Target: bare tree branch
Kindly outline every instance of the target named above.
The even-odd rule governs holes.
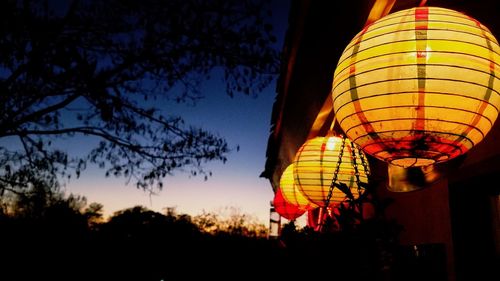
[[[158,0],[129,1],[111,0],[105,2],[96,0],[74,1],[56,7],[57,1],[33,1],[13,0],[0,3],[0,129],[0,177],[5,187],[27,189],[31,186],[54,186],[74,172],[78,176],[89,163],[94,163],[105,170],[106,175],[124,176],[129,182],[132,178],[138,187],[150,190],[162,187],[162,179],[176,171],[185,171],[194,175],[211,175],[203,166],[208,161],[226,161],[230,151],[225,139],[205,130],[186,125],[181,117],[164,115],[159,108],[147,106],[140,101],[151,96],[163,102],[194,102],[202,96],[198,87],[213,71],[223,71],[228,95],[241,94],[254,95],[269,85],[277,73],[280,53],[271,45],[275,40],[266,17],[265,0],[232,1]],[[50,144],[69,137],[100,139],[99,144],[84,155],[72,155]],[[15,140],[20,142],[18,146],[8,142]]]

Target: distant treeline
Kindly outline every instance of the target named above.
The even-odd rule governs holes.
[[[3,244],[0,256],[0,280],[180,280],[205,274],[222,274],[227,267],[244,270],[248,267],[257,267],[261,271],[269,265],[269,250],[275,243],[267,240],[267,228],[262,224],[257,223],[253,217],[242,213],[236,208],[227,208],[222,211],[204,213],[194,217],[184,214],[177,214],[173,208],[166,208],[164,214],[139,206],[115,212],[110,218],[105,220],[103,216],[103,205],[96,203],[87,204],[84,197],[38,190],[37,192],[18,194],[5,194],[1,197],[0,220],[0,240]],[[179,279],[173,276],[184,277]]]
[[[358,232],[317,233],[308,228],[297,230],[293,222],[284,226],[280,239],[268,239],[266,227],[256,222],[249,216],[234,208],[225,208],[225,215],[220,212],[205,213],[194,217],[177,213],[171,208],[166,208],[164,214],[139,206],[115,212],[107,221],[103,217],[103,205],[96,203],[87,204],[85,198],[42,189],[32,193],[15,194],[6,192],[1,198],[0,219],[0,240],[2,244],[0,255],[0,281],[27,280],[230,280],[283,279],[344,277],[350,280],[385,280],[383,268],[391,257],[388,247],[374,239],[373,226]]]

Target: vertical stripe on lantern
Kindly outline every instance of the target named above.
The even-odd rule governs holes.
[[[425,7],[415,9],[415,36],[417,60],[417,68],[418,90],[418,101],[416,109],[416,113],[415,130],[419,133],[425,129],[425,95],[426,73],[427,45],[428,16],[428,9],[429,8]]]
[[[322,167],[324,166],[324,158],[326,147],[327,138],[323,138],[325,139],[321,142],[320,154],[319,163],[319,167]],[[325,187],[327,187],[323,184],[324,178],[323,176],[325,171],[323,168],[321,168],[319,172],[320,182],[319,180],[321,187],[321,192],[323,199],[323,201],[326,201],[325,191]],[[328,191],[326,191],[328,194],[329,189],[329,185],[328,187]]]
[[[357,55],[359,51],[361,42],[364,34],[367,32],[370,25],[366,25],[358,36],[357,41],[353,46],[353,50],[350,61],[349,76],[349,81],[351,98],[358,117],[361,123],[370,137],[378,143],[383,144],[380,139],[372,125],[368,121],[362,109],[357,90],[356,74],[356,70],[355,65],[356,65]]]

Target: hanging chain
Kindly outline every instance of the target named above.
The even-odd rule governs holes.
[[[368,164],[362,151],[361,148],[357,147],[352,141],[353,160],[353,164],[355,171],[357,183],[358,187],[357,186],[358,192],[361,196],[361,183],[359,175],[359,171],[357,166],[356,157],[356,151],[359,156],[359,158],[363,167],[367,180],[368,182],[370,173],[369,171]],[[360,218],[363,222],[364,218],[362,214],[363,214],[363,202],[359,202],[355,205],[357,205],[359,213],[361,214]],[[366,190],[363,192],[367,192]]]
[[[352,165],[354,169],[354,174],[356,178],[356,181],[358,196],[362,193],[361,190],[361,183],[357,160],[357,154],[361,155],[362,153],[357,150],[355,145],[354,142],[351,142],[351,147]],[[352,201],[351,200],[349,206],[355,210],[357,206],[360,213],[362,208],[361,204],[355,200]]]
[[[356,146],[355,146],[354,142],[351,142],[351,148],[352,162],[355,173],[354,174],[356,178],[356,183],[358,187],[358,192],[359,190],[361,185],[360,184],[360,175],[357,164]]]
[[[358,147],[358,149],[359,157],[363,166],[364,170],[365,173],[368,179],[370,178],[370,171],[369,169],[367,160],[366,160],[364,155],[361,149],[361,148]]]
[[[333,191],[335,187],[335,182],[336,182],[338,178],[338,174],[340,170],[340,166],[341,166],[344,149],[346,140],[346,136],[345,135],[342,137],[342,141],[339,153],[339,156],[336,168],[334,172],[331,184],[329,190],[329,192],[325,201],[325,208],[327,208],[329,206],[331,198],[333,194]]]

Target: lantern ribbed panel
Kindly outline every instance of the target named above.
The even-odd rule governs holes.
[[[298,208],[306,210],[317,206],[313,203],[308,200],[301,192],[295,184],[294,176],[293,171],[294,173],[294,164],[290,164],[284,171],[280,179],[280,188],[284,199],[289,203],[298,207]]]
[[[325,207],[327,198],[337,165],[338,165],[339,155],[342,144],[342,138],[336,137],[318,137],[307,141],[302,145],[295,156],[294,167],[294,174],[295,184],[304,196],[310,201],[321,207]],[[337,183],[341,182],[345,184],[349,187],[355,198],[359,196],[358,186],[356,180],[352,154],[352,146],[349,140],[345,138],[342,160],[337,177]],[[332,196],[328,206],[334,206],[345,199],[346,195],[337,188],[334,188]],[[356,149],[357,160],[356,161],[356,166],[359,172],[361,182],[369,182],[359,155],[360,150]]]
[[[306,211],[307,210],[298,208],[298,206],[288,203],[284,198],[282,192],[280,188],[279,187],[276,191],[273,203],[275,210],[275,211],[283,217],[289,220],[294,220],[302,215],[306,212]]]
[[[300,209],[307,210],[311,208],[318,207],[304,196],[295,183],[295,180],[293,176],[294,165],[290,163],[281,176],[280,181],[280,188],[284,198],[287,202],[300,208]]]
[[[339,61],[334,75],[333,88],[334,111],[341,127],[349,138],[359,145],[365,152],[390,163],[405,167],[426,165],[451,159],[467,151],[482,140],[490,130],[497,117],[500,104],[500,48],[497,41],[488,29],[477,21],[461,13],[447,9],[431,7],[419,7],[391,14],[366,27],[347,46]]]

